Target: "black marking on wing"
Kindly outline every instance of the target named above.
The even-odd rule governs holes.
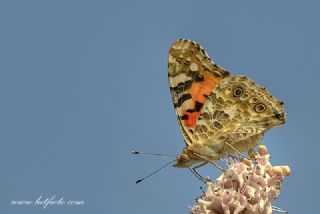
[[[191,94],[187,93],[189,94],[185,94],[178,99],[178,103],[174,103],[174,107],[176,108],[181,106],[183,103],[185,101],[192,98]]]
[[[184,114],[185,115],[181,116],[181,120],[188,120],[188,115]]]
[[[170,87],[170,90],[175,92],[176,93],[180,93],[188,89],[192,86],[193,81],[191,80],[189,80],[184,82],[178,83],[178,85],[174,87]]]
[[[191,113],[195,112],[195,109],[189,109],[185,112]]]
[[[205,103],[201,103],[197,101],[196,100],[195,107],[196,108],[190,109],[189,109],[185,112],[191,113],[196,112],[200,112],[204,104]]]
[[[204,103],[199,103],[201,102],[196,101],[195,106],[195,110],[196,112],[200,112],[201,108],[203,107]]]
[[[193,71],[189,71],[187,75],[191,77],[192,78],[194,82],[200,82],[204,80],[204,77],[202,75],[201,76],[199,72]]]

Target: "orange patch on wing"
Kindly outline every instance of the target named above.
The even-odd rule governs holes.
[[[202,73],[204,80],[200,82],[193,82],[191,88],[189,89],[189,93],[190,93],[194,102],[198,102],[203,103],[206,101],[206,96],[210,95],[211,92],[216,84],[219,82],[220,78],[215,77],[213,74],[207,71],[205,71]]]
[[[184,124],[188,127],[195,127],[197,120],[200,115],[200,112],[191,112],[193,113],[188,112],[184,112],[183,114],[188,116],[188,119],[186,120],[184,120]]]
[[[210,95],[210,94],[217,83],[219,82],[220,78],[215,77],[213,74],[207,71],[202,72],[203,80],[204,81],[198,82],[193,82],[191,87],[188,91],[191,95],[193,103],[193,108],[195,108],[195,106],[196,102],[204,104],[206,100],[208,95]],[[191,128],[195,127],[197,121],[199,116],[200,116],[200,110],[199,112],[193,111],[195,112],[190,112],[184,111],[183,114],[188,116],[186,120],[184,120],[184,124],[188,127],[192,127]]]

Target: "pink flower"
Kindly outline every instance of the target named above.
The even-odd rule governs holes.
[[[269,161],[270,157],[265,146],[258,146],[258,151],[253,162],[246,159],[230,164],[229,169],[224,172],[215,182],[207,182],[207,189],[202,196],[197,199],[197,204],[191,207],[191,214],[238,214],[242,213],[247,214],[268,214],[272,213],[272,201],[279,197],[281,184],[284,178],[290,174],[290,168],[287,166],[277,166],[273,167]]]

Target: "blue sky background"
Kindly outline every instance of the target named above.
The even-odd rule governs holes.
[[[134,147],[145,151],[178,155],[185,144],[179,131],[169,91],[167,76],[167,53],[171,44],[180,37],[188,38],[199,42],[216,62],[236,75],[246,75],[261,85],[265,86],[277,97],[285,102],[288,118],[287,124],[268,132],[262,143],[267,145],[272,156],[272,165],[290,165],[293,174],[285,180],[280,197],[275,204],[294,213],[314,213],[319,204],[319,138],[319,66],[320,33],[319,26],[319,1],[270,0],[266,1],[221,1],[211,0],[195,1],[187,0],[171,1],[35,1],[0,1],[0,164],[0,213],[27,214],[50,213],[188,213],[188,206],[194,204],[194,198],[200,194],[201,183],[187,170],[169,167],[137,186],[134,181],[172,159],[155,157],[134,157],[129,153]],[[9,205],[12,200],[35,200],[40,196],[49,197],[54,195],[69,200],[85,200],[85,205],[81,207],[18,207]],[[211,166],[200,170],[202,174],[217,177],[219,172]]]

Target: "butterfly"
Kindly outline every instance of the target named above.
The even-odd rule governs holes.
[[[268,91],[245,76],[236,76],[232,75],[225,69],[213,62],[203,48],[197,43],[193,41],[185,39],[179,39],[171,46],[168,56],[168,75],[171,94],[177,118],[186,146],[183,151],[176,159],[175,167],[189,167],[199,162],[203,165],[209,163],[215,164],[215,161],[229,154],[237,152],[241,153],[247,151],[252,152],[262,139],[266,131],[285,123],[286,117],[283,102],[277,99]]]

